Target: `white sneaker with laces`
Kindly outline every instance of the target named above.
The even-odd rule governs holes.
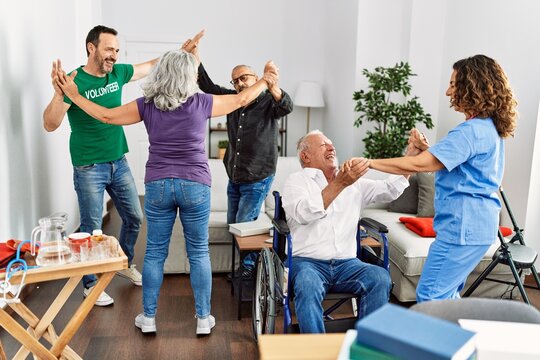
[[[112,298],[104,291],[103,291],[98,298],[95,303],[96,306],[107,306],[113,304],[114,302],[113,298]],[[85,298],[90,294],[94,287],[89,287],[91,288],[85,289],[83,290],[83,294]]]
[[[215,318],[211,315],[209,315],[209,316],[203,319],[199,318],[197,318],[197,325],[196,334],[199,335],[205,335],[210,334],[212,329],[215,325]]]
[[[143,312],[135,318],[135,326],[139,328],[140,328],[143,333],[156,332],[156,328],[155,317],[154,318],[146,317]]]
[[[138,286],[142,286],[142,276],[140,272],[136,269],[136,265],[132,264],[126,269],[122,269],[124,270],[117,271],[117,274],[122,277],[129,279],[133,284]]]

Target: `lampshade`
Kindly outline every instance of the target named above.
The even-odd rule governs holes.
[[[316,82],[308,81],[304,81],[299,84],[294,97],[294,105],[304,107],[312,107],[317,108],[325,106],[321,86]]]

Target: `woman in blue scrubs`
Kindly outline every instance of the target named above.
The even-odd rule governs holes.
[[[484,55],[478,55],[455,62],[446,95],[450,98],[450,106],[465,115],[465,120],[430,148],[426,139],[415,128],[411,133],[410,147],[416,147],[417,156],[371,160],[371,168],[394,174],[406,174],[435,171],[434,227],[436,238],[430,248],[416,292],[418,302],[439,299],[458,298],[468,276],[480,261],[497,236],[499,221],[500,203],[497,193],[502,181],[504,170],[504,139],[514,134],[517,119],[516,102],[506,74],[496,61]]]

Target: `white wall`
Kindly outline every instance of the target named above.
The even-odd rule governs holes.
[[[0,137],[1,151],[0,160],[0,242],[10,238],[29,239],[31,231],[39,218],[58,211],[66,211],[69,215],[68,232],[78,225],[78,211],[75,193],[72,184],[72,173],[68,147],[69,127],[66,120],[56,132],[46,133],[42,125],[42,112],[53,94],[50,79],[51,63],[58,56],[68,64],[80,64],[86,56],[84,52],[84,40],[80,35],[94,20],[94,7],[89,7],[90,1],[73,2],[68,0],[11,2],[2,0],[0,8],[0,101]]]
[[[150,8],[145,0],[119,0],[107,3],[107,10],[104,14],[104,23],[117,29],[121,40],[125,42],[138,41],[181,43],[201,29],[206,29],[206,34],[202,40],[199,49],[202,61],[212,79],[223,86],[229,86],[232,68],[238,64],[250,64],[260,75],[266,61],[272,59],[280,69],[280,86],[293,97],[298,83],[303,80],[323,81],[323,64],[330,54],[322,42],[324,27],[319,26],[324,18],[324,0],[298,0],[294,1],[276,0],[271,3],[261,0],[237,0],[233,2],[228,1],[204,0],[193,2],[154,1]],[[305,133],[306,121],[306,109],[298,107],[289,115],[288,128],[288,155],[294,154],[296,140]],[[311,128],[321,128],[323,112],[318,109],[311,109]],[[125,8],[144,9],[144,14],[126,16]],[[212,134],[212,150],[216,147],[220,134]]]
[[[339,92],[334,95],[338,98],[349,100],[345,103],[342,99],[342,107],[347,109],[352,116],[343,119],[343,127],[339,129],[339,133],[348,137],[342,140],[349,146],[341,152],[341,158],[357,155],[361,155],[365,148],[362,140],[365,136],[367,130],[373,128],[373,124],[364,121],[360,129],[352,128],[354,121],[358,116],[353,110],[355,104],[352,98],[353,91],[367,88],[367,80],[361,70],[365,68],[372,70],[377,66],[392,66],[401,61],[406,61],[408,56],[410,40],[410,18],[411,0],[398,1],[388,0],[375,1],[367,0],[360,0],[357,13],[358,21],[356,32],[358,37],[355,42],[354,57],[355,61],[352,68],[348,70],[348,78],[354,73],[353,83],[354,87],[345,93]],[[340,19],[334,19],[335,23],[340,23]],[[346,43],[342,46],[347,47],[351,45]],[[336,67],[341,68],[341,64]]]
[[[530,243],[540,250],[539,193],[540,174],[530,171],[539,165],[539,150],[534,144],[539,131],[536,123],[540,93],[539,71],[540,57],[540,24],[535,17],[540,11],[540,2],[529,0],[456,0],[452,1],[410,0],[273,1],[254,0],[179,2],[156,0],[150,5],[144,0],[84,1],[54,0],[17,3],[0,0],[0,84],[3,95],[0,99],[0,195],[4,200],[0,206],[0,240],[12,237],[26,238],[39,217],[55,211],[68,211],[74,220],[78,213],[72,184],[68,145],[69,126],[66,121],[57,132],[47,134],[41,127],[41,113],[52,95],[49,77],[51,60],[61,56],[66,68],[71,69],[85,62],[84,37],[91,27],[100,22],[119,29],[121,45],[129,41],[160,41],[180,44],[202,28],[207,28],[207,33],[200,46],[203,62],[216,83],[227,84],[231,68],[238,63],[248,63],[260,72],[266,60],[273,59],[281,69],[281,86],[292,95],[302,80],[321,81],[327,106],[323,109],[312,109],[312,128],[320,128],[330,136],[336,145],[340,159],[361,154],[364,146],[361,140],[366,129],[353,128],[354,117],[352,93],[367,84],[360,70],[381,65],[391,65],[402,60],[410,62],[417,76],[412,80],[414,93],[434,119],[437,128],[427,133],[435,141],[463,119],[448,107],[448,101],[444,95],[453,61],[478,53],[484,53],[497,59],[507,72],[519,102],[520,119],[516,137],[507,141],[507,165],[504,183],[518,220],[526,228]],[[306,108],[296,108],[289,118],[289,155],[294,154],[294,143],[305,132]]]

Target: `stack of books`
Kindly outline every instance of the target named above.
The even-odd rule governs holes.
[[[398,359],[412,360],[425,359],[441,359],[464,360],[476,358],[475,339],[475,333],[464,329],[453,323],[426,315],[391,304],[388,304],[357,322],[356,327],[357,335],[349,351],[349,356],[351,360],[362,359],[391,360]]]

